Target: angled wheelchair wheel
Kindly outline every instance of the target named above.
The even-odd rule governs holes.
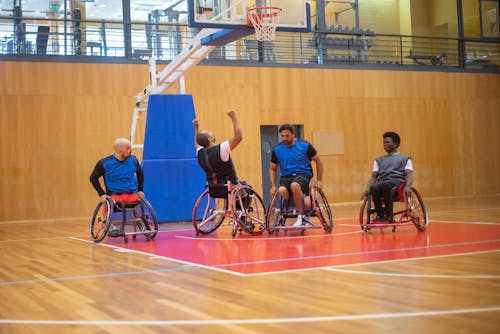
[[[110,200],[106,200],[105,202],[99,202],[93,214],[90,227],[90,233],[92,240],[96,243],[101,242],[106,236],[109,230],[111,223],[112,208],[112,204]]]
[[[140,218],[143,224],[140,227],[141,231],[145,231],[144,236],[149,240],[154,239],[157,234],[158,228],[158,223],[157,219],[156,214],[150,203],[144,198],[142,198],[140,203],[137,208],[138,210],[138,218]]]
[[[426,210],[421,196],[417,190],[412,187],[412,192],[410,197],[408,197],[406,202],[407,208],[410,213],[409,214],[413,223],[419,231],[423,231],[427,228],[428,222],[428,218]]]
[[[313,188],[312,193],[314,198],[313,203],[313,207],[315,211],[316,215],[319,219],[324,228],[328,233],[332,233],[334,223],[332,214],[331,209],[325,195],[321,189]]]
[[[196,231],[196,235],[210,233],[217,229],[222,223],[225,217],[225,213],[228,207],[228,202],[227,198],[223,198],[211,197],[207,188],[199,197],[194,206],[192,214],[192,222]]]
[[[241,229],[250,234],[255,235],[262,234],[266,228],[266,211],[262,200],[258,193],[249,187],[240,187],[235,189],[233,193],[232,209],[236,219],[237,224],[239,225]]]
[[[284,201],[277,191],[272,198],[266,214],[266,228],[269,234],[278,233],[277,227],[285,226],[286,219],[285,214]]]
[[[372,206],[371,196],[369,193],[363,200],[361,206],[359,216],[359,221],[361,228],[364,233],[367,233],[370,229],[370,225],[372,221],[376,218],[376,213],[374,209]]]

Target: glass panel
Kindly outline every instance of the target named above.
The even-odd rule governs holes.
[[[352,33],[359,34],[369,33],[384,34],[454,37],[458,36],[458,28],[456,6],[456,0],[441,0],[437,1],[429,0],[350,0],[327,0],[325,4],[325,21],[328,31],[350,34]],[[313,5],[312,13],[316,14],[316,9]]]
[[[477,0],[462,0],[463,15],[464,27],[464,37],[469,38],[479,38],[481,34],[480,29],[479,1]]]
[[[489,37],[496,38],[500,37],[499,26],[499,6],[498,1],[482,0],[481,3],[481,7],[482,37]]]

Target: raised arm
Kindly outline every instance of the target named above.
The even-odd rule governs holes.
[[[197,150],[198,148],[202,146],[198,144],[196,139],[199,132],[199,123],[197,119],[194,119],[192,122],[193,125],[195,130],[194,133],[194,145]]]
[[[231,118],[233,125],[233,136],[232,138],[227,141],[229,141],[230,149],[234,150],[242,140],[243,139],[243,135],[241,127],[239,126],[238,119],[237,119],[235,111],[231,109],[226,112],[227,116]]]

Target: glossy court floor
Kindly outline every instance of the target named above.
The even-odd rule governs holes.
[[[230,229],[222,228],[209,235],[197,237],[189,222],[160,224],[161,231],[152,242],[141,236],[124,244],[123,238],[106,239],[101,245],[91,242],[88,235],[89,220],[1,222],[0,257],[2,261],[0,272],[0,333],[59,332],[98,333],[301,333],[420,333],[424,331],[435,333],[499,333],[500,327],[500,196],[493,197],[425,200],[431,222],[426,232],[419,232],[413,227],[401,227],[393,234],[390,229],[375,229],[367,234],[361,232],[356,218],[360,207],[356,204],[332,205],[335,225],[332,235],[312,229],[303,236],[293,230],[273,237],[267,234],[254,237],[244,234],[232,238]]]

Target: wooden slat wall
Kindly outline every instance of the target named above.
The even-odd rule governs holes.
[[[340,131],[344,133],[345,154],[341,156],[324,156],[326,194],[332,203],[357,201],[369,176],[373,158],[383,153],[381,133],[388,130],[396,130],[403,136],[400,151],[413,156],[415,167],[415,184],[426,197],[481,195],[500,193],[500,180],[496,172],[500,167],[500,134],[497,129],[500,122],[500,76],[487,74],[323,69],[303,69],[199,66],[186,74],[186,91],[193,95],[201,127],[211,129],[219,141],[231,135],[231,124],[224,114],[228,108],[236,108],[246,138],[233,154],[240,178],[248,181],[261,192],[260,142],[260,126],[286,122],[303,124],[305,139],[312,140],[314,131]],[[87,179],[97,159],[111,153],[113,138],[129,136],[135,96],[148,82],[147,65],[0,62],[0,144],[2,151],[0,166],[3,177],[0,186],[0,220],[48,219],[89,216],[98,198]]]

